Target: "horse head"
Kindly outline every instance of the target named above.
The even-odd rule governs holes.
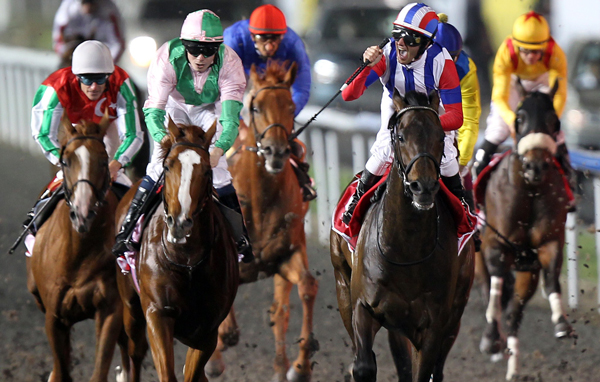
[[[517,80],[517,88],[521,96],[521,100],[516,112],[515,128],[517,152],[522,163],[522,178],[530,185],[540,185],[544,180],[545,175],[552,164],[557,148],[555,137],[560,130],[560,122],[553,105],[553,98],[558,88],[558,81],[555,82],[553,87],[549,94],[537,91],[529,93],[525,91],[519,80]]]
[[[258,153],[265,159],[265,167],[268,172],[275,174],[282,171],[290,156],[291,151],[288,139],[292,132],[294,124],[295,105],[292,99],[290,88],[296,77],[297,68],[294,62],[288,69],[286,63],[280,63],[276,61],[269,61],[266,70],[262,73],[258,73],[256,67],[252,66],[250,76],[252,87],[250,94],[250,127],[253,131]]]
[[[403,99],[395,89],[393,99],[395,113],[390,120],[389,126],[395,159],[394,168],[398,173],[404,184],[404,193],[412,199],[412,205],[421,210],[427,210],[433,208],[435,195],[439,189],[440,167],[441,160],[444,150],[444,141],[445,135],[438,115],[439,97],[437,92],[432,92],[429,96],[412,90]]]
[[[169,137],[162,145],[166,153],[163,161],[164,173],[164,186],[162,191],[165,213],[165,221],[168,229],[167,240],[174,244],[184,244],[191,233],[193,225],[193,217],[202,210],[208,198],[212,197],[212,169],[210,163],[209,147],[216,130],[216,120],[206,133],[202,128],[191,125],[177,125],[169,118],[168,129]]]
[[[81,233],[88,232],[99,208],[103,203],[110,184],[110,174],[108,166],[109,159],[103,140],[104,135],[110,124],[108,114],[106,111],[99,124],[88,121],[82,121],[78,124],[74,125],[69,121],[68,116],[64,112],[61,123],[65,131],[65,142],[62,146],[59,162],[64,176],[63,188],[65,193],[65,200],[70,209],[70,218],[74,230]]]

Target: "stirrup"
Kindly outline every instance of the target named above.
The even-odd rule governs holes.
[[[247,263],[249,263],[253,261],[255,257],[250,243],[247,237],[244,235],[238,240],[236,244],[238,253],[242,255],[242,262]]]

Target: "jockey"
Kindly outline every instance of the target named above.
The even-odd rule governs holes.
[[[264,70],[269,59],[277,60],[291,64],[296,62],[297,70],[297,76],[292,88],[292,98],[296,107],[295,114],[296,117],[308,102],[311,84],[310,62],[303,41],[291,28],[287,27],[285,16],[282,11],[273,5],[268,4],[260,6],[253,11],[249,19],[236,22],[224,30],[224,42],[236,52],[242,61],[246,75],[248,76],[252,66]],[[305,201],[313,200],[318,195],[312,186],[308,171],[309,165],[304,162],[306,147],[298,138],[291,143],[295,164],[294,169],[302,188]],[[240,129],[240,135],[244,136],[246,127],[242,125]]]
[[[474,166],[477,176],[487,166],[499,145],[511,135],[515,134],[515,112],[520,98],[515,85],[518,77],[526,91],[548,89],[554,85],[555,81],[559,81],[559,86],[553,100],[555,110],[560,119],[565,105],[567,93],[567,62],[565,54],[558,44],[552,39],[547,21],[543,16],[532,11],[518,17],[513,26],[512,35],[506,38],[498,50],[493,67],[493,85],[490,112],[486,122],[485,139],[483,143],[476,152]],[[564,139],[564,134],[561,130],[554,139],[558,142],[557,158],[566,172],[570,173],[571,168],[567,150]]]
[[[207,131],[218,118],[217,132],[210,148],[210,160],[213,171],[213,184],[223,204],[241,214],[241,210],[236,192],[231,182],[232,178],[228,170],[226,158],[222,155],[232,146],[238,132],[239,119],[246,82],[241,61],[233,49],[223,44],[223,31],[220,18],[210,10],[201,10],[188,14],[181,29],[180,37],[170,40],[160,47],[148,71],[148,96],[143,109],[148,129],[154,140],[153,154],[147,168],[147,174],[143,179],[132,201],[113,248],[113,253],[119,256],[128,250],[135,250],[128,238],[138,219],[145,201],[162,173],[162,158],[165,154],[160,142],[168,138],[165,125],[168,121],[167,113],[176,124],[190,124],[200,126]],[[253,257],[252,250],[247,236],[238,240],[238,250],[244,257],[245,262],[251,261]]]
[[[455,64],[447,50],[433,40],[437,31],[438,17],[432,8],[422,3],[409,3],[401,10],[393,24],[392,41],[382,49],[377,46],[367,47],[362,58],[371,62],[342,93],[343,100],[349,101],[359,98],[368,86],[379,79],[383,86],[383,93],[381,105],[381,125],[376,140],[371,149],[371,156],[366,164],[356,190],[343,216],[344,223],[348,224],[358,201],[383,175],[393,160],[388,123],[394,112],[392,97],[395,88],[403,97],[408,91],[415,90],[425,93],[439,91],[441,101],[439,109],[442,127],[446,133],[444,153],[441,164],[442,179],[449,190],[462,200],[464,195],[460,177],[455,145],[455,132],[463,123],[463,116],[461,100],[461,90]]]
[[[127,73],[119,67],[114,65],[111,54],[107,46],[97,40],[89,40],[80,44],[74,51],[72,66],[60,69],[51,74],[40,86],[34,98],[31,119],[32,134],[48,160],[58,166],[60,153],[59,134],[61,117],[65,112],[72,123],[87,120],[99,123],[107,110],[112,122],[103,140],[110,160],[109,167],[111,181],[130,187],[132,183],[124,173],[122,167],[128,165],[143,144],[143,136],[137,111],[137,101],[134,88]],[[62,171],[59,171],[51,184],[62,177]],[[29,218],[34,215],[30,212]],[[29,224],[30,219],[24,223]]]
[[[458,130],[459,173],[463,179],[465,187],[465,198],[472,210],[475,211],[472,189],[472,184],[467,166],[472,156],[479,132],[479,119],[481,114],[480,91],[479,83],[477,75],[477,67],[473,61],[462,48],[463,44],[462,38],[458,30],[452,25],[448,23],[448,15],[441,13],[438,14],[440,21],[437,28],[437,33],[434,40],[447,49],[455,64],[460,82],[462,100],[463,120],[463,124]]]
[[[53,38],[53,47],[56,53],[62,56],[68,48],[69,41],[74,40],[88,40],[93,39],[101,41],[109,48],[114,62],[118,62],[125,48],[125,42],[123,36],[123,23],[121,15],[117,7],[112,0],[62,0],[60,7],[55,15],[52,34]]]

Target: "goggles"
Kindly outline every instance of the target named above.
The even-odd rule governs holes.
[[[205,57],[210,57],[216,54],[219,50],[220,44],[213,44],[209,45],[203,44],[202,45],[196,44],[184,44],[186,51],[190,54],[195,57],[202,55]]]
[[[110,75],[111,74],[100,73],[102,74],[81,74],[77,75],[78,80],[83,84],[86,86],[91,86],[94,82],[98,85],[104,85],[107,81]]]
[[[531,49],[519,48],[520,53],[522,53],[525,55],[533,54],[534,55],[541,55],[543,54],[543,50],[541,49]]]
[[[255,34],[254,36],[256,41],[258,42],[265,43],[269,41],[272,42],[276,42],[280,40],[282,36],[281,34]]]
[[[392,31],[392,37],[397,41],[403,38],[405,45],[412,47],[419,46],[424,38],[421,34],[413,31],[408,30],[408,29],[396,26]]]

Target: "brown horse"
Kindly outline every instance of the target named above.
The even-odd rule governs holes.
[[[207,381],[203,368],[216,347],[219,325],[227,315],[234,301],[239,282],[236,247],[229,224],[222,214],[213,196],[212,173],[208,149],[216,129],[216,121],[206,133],[200,127],[184,125],[177,126],[169,120],[169,138],[163,147],[167,153],[164,159],[164,186],[162,190],[163,203],[150,219],[141,239],[141,247],[137,264],[137,276],[140,288],[138,296],[130,276],[120,275],[118,279],[119,291],[125,304],[124,317],[125,329],[130,339],[129,349],[133,367],[132,381],[139,381],[141,362],[147,349],[145,334],[146,327],[155,366],[160,382],[176,381],[174,369],[174,338],[189,347],[184,368],[186,381]],[[135,191],[134,187],[119,205],[117,227],[120,227]]]
[[[63,187],[66,198],[59,202],[51,216],[38,231],[31,258],[27,258],[28,289],[35,296],[38,306],[46,315],[45,327],[54,358],[54,365],[49,381],[70,381],[70,329],[77,322],[91,318],[96,320],[96,354],[94,370],[91,381],[106,381],[118,337],[122,330],[122,306],[117,289],[115,260],[110,250],[114,240],[114,215],[117,205],[117,197],[109,190],[110,180],[108,165],[108,156],[102,139],[110,123],[106,114],[100,124],[86,122],[73,126],[65,115],[62,120],[66,141],[62,147],[60,163],[64,176]],[[128,369],[128,361],[125,357],[123,365]]]
[[[412,91],[403,100],[396,91],[393,99],[396,111],[389,124],[392,136],[392,147],[395,157],[386,182],[386,189],[379,201],[375,202],[366,215],[357,242],[355,252],[351,253],[345,240],[333,229],[330,236],[331,259],[334,269],[339,310],[344,324],[353,342],[354,360],[351,372],[355,381],[375,381],[377,372],[376,360],[372,349],[375,336],[382,326],[388,329],[389,343],[400,381],[428,382],[433,374],[433,381],[442,381],[445,360],[458,334],[461,317],[467,302],[473,278],[473,242],[469,239],[459,256],[456,224],[448,206],[439,194],[440,164],[444,149],[444,133],[437,113],[439,101],[438,93],[428,96]]]
[[[312,333],[313,306],[318,289],[318,281],[309,273],[304,226],[304,217],[308,209],[308,202],[303,202],[301,190],[289,160],[290,156],[290,144],[288,139],[293,130],[295,109],[290,90],[296,74],[295,63],[287,70],[284,63],[270,62],[264,74],[259,75],[254,67],[251,71],[250,110],[249,133],[243,138],[230,167],[256,258],[255,262],[248,264],[240,263],[241,283],[248,283],[273,275],[275,289],[274,300],[269,311],[276,343],[275,372],[274,381],[309,381],[311,376],[310,358],[319,345]],[[299,355],[291,367],[285,351],[285,339],[289,318],[289,297],[293,284],[297,285],[304,312],[299,344]],[[233,309],[220,329],[221,348],[227,345],[231,346],[237,343],[239,335]],[[224,369],[220,354],[216,352],[209,366],[210,375],[220,375]]]
[[[517,111],[515,149],[503,158],[492,170],[484,190],[478,190],[481,185],[478,180],[476,194],[486,193],[483,203],[487,220],[482,242],[482,253],[491,278],[491,292],[486,315],[487,325],[479,348],[484,352],[495,354],[498,359],[508,346],[508,361],[507,380],[518,376],[519,356],[518,331],[526,304],[536,291],[542,269],[545,293],[549,297],[556,338],[572,336],[573,330],[567,320],[561,302],[561,289],[559,281],[563,259],[563,249],[565,241],[565,225],[568,207],[568,194],[563,173],[554,156],[557,146],[554,139],[560,128],[559,121],[554,109],[552,100],[557,88],[557,82],[550,94],[535,92],[527,95],[520,86],[522,101]],[[507,300],[506,310],[507,340],[499,329],[503,309],[502,296],[507,290],[514,290]],[[507,288],[506,282],[515,283]]]

